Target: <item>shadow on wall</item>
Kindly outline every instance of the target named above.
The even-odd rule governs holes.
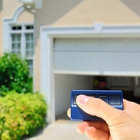
[[[0,13],[2,11],[3,1],[4,0],[0,0]]]
[[[84,0],[60,0],[62,1],[58,0],[43,0],[43,8],[40,10],[38,10],[37,15],[38,17],[39,15],[41,24],[39,22],[39,25],[47,25],[45,24],[49,25],[53,24],[56,21],[62,17],[75,7]],[[46,15],[43,14],[41,13],[46,13],[44,14]],[[45,18],[43,17],[45,16]]]
[[[35,15],[35,16],[40,18],[39,19],[37,22],[35,19],[35,23],[36,29],[38,29],[37,33],[36,31],[36,36],[39,36],[40,32],[39,31],[40,27],[45,25],[49,26],[56,22],[59,19],[65,15],[79,4],[85,0],[71,0],[73,1],[69,0],[43,0],[43,4],[42,2],[43,8],[37,11]],[[37,38],[35,43],[36,45],[37,43]]]
[[[136,1],[130,0],[120,0],[128,7],[139,16],[140,16],[140,0],[134,0]]]

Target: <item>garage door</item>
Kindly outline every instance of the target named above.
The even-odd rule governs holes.
[[[60,39],[55,39],[54,44],[54,65],[55,73],[73,73],[78,74],[80,73],[92,75],[96,74],[103,75],[123,75],[140,76],[140,39],[138,38],[58,38]]]

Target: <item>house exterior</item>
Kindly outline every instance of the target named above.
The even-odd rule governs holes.
[[[16,10],[21,8],[22,14],[18,14],[17,22],[33,23],[34,19],[34,70],[33,74],[34,78],[34,91],[40,91],[44,94],[49,106],[48,116],[47,118],[49,122],[53,121],[60,115],[68,109],[70,100],[70,91],[73,89],[94,89],[93,82],[96,76],[101,76],[106,77],[107,86],[111,89],[121,89],[131,91],[133,91],[136,96],[139,96],[139,85],[140,67],[139,63],[140,57],[140,13],[139,6],[140,2],[138,0],[134,3],[130,0],[81,0],[38,0],[10,0],[15,3],[16,3],[10,12],[6,16],[10,19],[12,18]],[[5,33],[5,27],[2,34],[1,32],[0,38],[4,37],[1,50],[0,49],[1,55],[4,51],[4,49],[8,47],[5,43],[6,36]],[[0,7],[0,17],[4,23],[5,22],[3,14],[4,8]],[[0,24],[0,29],[8,24]],[[9,0],[1,1],[6,4]]]
[[[0,0],[0,20],[1,18],[0,27],[0,50],[0,55],[1,55],[5,52],[11,52],[21,56],[25,58],[27,58],[30,71],[30,74],[33,75],[33,60],[34,54],[33,56],[34,44],[34,16],[32,13],[28,12],[24,9],[24,5],[22,3],[15,0],[10,0],[12,1],[6,0]]]

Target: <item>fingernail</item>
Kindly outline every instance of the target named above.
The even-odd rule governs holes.
[[[88,101],[89,97],[84,95],[79,95],[76,100],[79,105],[83,105]]]

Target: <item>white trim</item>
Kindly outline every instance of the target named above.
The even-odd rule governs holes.
[[[79,71],[74,72],[76,71],[64,71],[54,70],[54,74],[61,74],[74,75],[103,75],[98,72],[93,71],[89,72],[89,70],[87,74],[87,72]]]
[[[52,67],[53,63],[53,51],[52,38],[49,36],[44,35],[44,33],[41,33],[41,46],[44,46],[44,42],[45,43],[45,47],[41,47],[41,71],[40,69],[41,77],[41,89],[42,93],[44,93],[45,97],[46,97],[46,101],[49,105],[49,110],[50,110],[52,111],[48,111],[48,120],[49,122],[52,121],[52,123],[55,119],[54,116],[55,110],[54,105],[54,92],[52,92],[53,94],[50,94],[50,91],[53,91],[54,87],[54,83],[52,70],[53,66]],[[50,64],[50,66],[49,66],[45,64]],[[50,116],[51,118],[51,119],[50,121]],[[47,78],[46,76],[47,73]],[[45,92],[43,92],[44,90]],[[47,46],[49,47],[46,47]],[[44,74],[46,75],[43,75]]]
[[[52,42],[54,38],[62,38],[60,37],[66,38],[70,38],[79,37],[77,38],[86,37],[110,37],[108,38],[115,37],[128,37],[132,38],[136,37],[140,37],[140,25],[129,25],[117,26],[119,25],[113,26],[105,26],[101,23],[95,23],[94,26],[68,27],[47,27],[45,26],[40,28],[41,42],[40,50],[41,49],[40,53],[41,59],[40,58],[41,63],[40,68],[41,69],[40,74],[41,74],[40,78],[40,82],[41,88],[40,87],[41,92],[45,94],[46,98],[46,100],[50,106],[49,110],[48,111],[48,120],[49,122],[53,122],[54,120],[55,112],[54,103],[55,99],[54,86],[54,78],[55,74],[82,74],[86,75],[87,73],[80,72],[78,73],[70,71],[57,71],[53,70],[53,47]],[[140,76],[140,74],[139,72],[134,74],[130,73],[127,73],[119,72],[120,75],[122,76],[126,75],[124,76]],[[107,73],[103,73],[103,75],[118,75],[118,73],[110,73],[106,72]],[[98,75],[101,73],[96,72],[92,72],[89,74],[94,75]]]
[[[26,30],[24,29],[24,30],[22,30],[22,33],[26,34],[25,33],[34,33],[34,31],[33,30]],[[17,34],[17,33],[21,33],[21,30],[17,30],[17,31],[12,31],[13,30],[9,31],[10,34]],[[21,24],[20,24],[21,25]],[[23,24],[22,25],[23,25]],[[23,26],[22,26],[23,27]]]
[[[83,27],[85,26],[73,27],[41,27],[41,32],[46,32],[49,36],[56,37],[82,37],[80,36],[86,37],[84,36],[90,37],[88,36],[93,37],[104,37],[106,36],[111,37],[113,35],[115,37],[119,36],[119,37],[123,36],[124,37],[130,37],[134,36],[132,37],[140,36],[140,25],[135,25],[129,26],[131,25],[121,26],[102,26],[102,29],[100,26],[100,32],[99,30],[98,32],[99,28],[98,30],[99,27],[96,25],[98,25],[97,22],[95,27],[93,26],[87,26]]]
[[[6,41],[10,39],[10,33],[14,34],[15,33],[21,33],[21,31],[14,31],[10,30],[10,25],[15,25],[13,24],[20,25],[21,25],[21,24],[18,24],[17,22],[18,18],[20,15],[24,10],[24,6],[20,6],[15,12],[13,16],[13,18],[9,19],[4,19],[3,24],[4,29],[3,30],[3,36],[4,34],[3,43],[3,49],[4,47],[3,52],[9,52],[9,51],[11,48],[10,49],[11,43],[12,42]],[[22,30],[23,33],[32,33],[35,31],[33,30],[29,30],[31,31],[26,30]],[[26,25],[34,25],[34,23],[24,23],[24,27]],[[23,23],[22,25],[22,29],[23,27]]]
[[[136,73],[130,72],[119,72],[121,71],[115,72],[104,72],[102,73],[94,71],[89,72],[89,70],[87,74],[87,72],[79,71],[74,72],[76,71],[64,71],[54,70],[54,74],[60,74],[75,75],[96,75],[99,76],[100,75],[113,76],[111,75],[115,76],[119,76],[117,75],[122,76],[126,77],[125,76],[131,77],[140,76],[140,72],[134,72]]]
[[[3,33],[4,36],[3,41],[3,53],[6,52],[11,52],[12,50],[11,45],[11,41],[12,43],[10,35],[13,34],[21,33],[19,34],[21,34],[21,38],[22,42],[25,42],[25,34],[28,33],[34,33],[34,29],[28,30],[25,29],[25,26],[28,25],[33,25],[35,24],[31,22],[27,23],[28,22],[23,23],[19,23],[17,22],[20,15],[24,10],[24,6],[23,5],[19,7],[18,7],[15,12],[12,18],[10,19],[4,19],[3,22],[3,28],[4,26]],[[13,31],[12,29],[11,31],[11,26],[13,25],[20,25],[22,26],[22,30],[18,31],[18,30]],[[23,54],[22,55],[24,59],[26,57],[25,52],[25,43],[22,43],[21,45],[22,51]],[[34,60],[34,56],[31,58],[27,58],[27,60]],[[34,45],[35,44],[35,40],[33,40]],[[34,77],[33,79],[33,84],[34,82]],[[33,68],[33,72],[34,74],[34,70]],[[34,64],[34,61],[33,62]]]
[[[10,43],[9,45],[10,42],[6,40],[9,40],[10,32],[10,26],[8,25],[13,24],[15,24],[16,23],[19,16],[24,10],[24,8],[25,7],[21,6],[15,11],[14,17],[13,15],[13,18],[9,19],[4,19],[3,24],[4,27],[3,32],[4,37],[3,44],[4,44],[3,49],[4,47],[3,52],[5,52],[9,51],[9,49]]]

